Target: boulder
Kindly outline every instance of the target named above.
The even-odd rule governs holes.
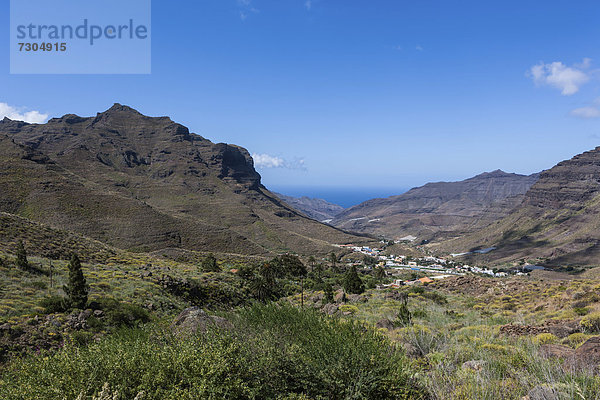
[[[486,363],[484,360],[471,360],[463,363],[462,366],[463,369],[469,369],[475,371],[480,371],[485,367]]]
[[[386,318],[380,320],[376,323],[376,327],[385,329],[390,330],[394,329],[394,325],[391,320],[390,320]]]
[[[525,398],[529,400],[557,400],[568,399],[569,397],[567,394],[560,390],[557,386],[549,385],[546,384],[537,386],[530,390],[528,394]]]
[[[347,302],[352,303],[363,302],[367,302],[368,300],[368,298],[366,296],[358,294],[351,294],[347,295]]]
[[[322,311],[326,314],[331,315],[335,314],[338,310],[339,309],[338,305],[332,303],[328,303],[323,306]]]
[[[552,320],[547,320],[543,325],[549,333],[553,334],[559,338],[565,338],[572,334],[580,331],[579,320],[562,320],[558,321]]]
[[[558,358],[566,360],[571,359],[575,356],[575,350],[569,347],[561,345],[553,344],[545,344],[540,347],[539,352],[542,357],[547,358]]]
[[[423,355],[421,351],[417,347],[410,343],[402,343],[401,346],[405,353],[407,357],[414,358],[418,358],[422,356]]]
[[[548,328],[546,327],[528,325],[508,324],[500,326],[500,333],[510,336],[519,336],[530,335],[534,336],[543,333],[549,333]]]
[[[337,303],[343,302],[346,300],[347,302],[347,296],[342,290],[338,290],[335,295],[334,297],[334,301]]]
[[[215,327],[223,329],[228,329],[232,328],[231,322],[222,317],[208,315],[205,311],[197,307],[191,307],[182,311],[175,319],[169,327],[176,333],[182,333],[193,334],[206,332],[211,327]]]
[[[596,364],[600,363],[600,336],[594,336],[589,339],[585,342],[579,347],[574,351],[576,359],[588,364]]]

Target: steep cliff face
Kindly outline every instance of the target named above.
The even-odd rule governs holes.
[[[540,178],[525,195],[522,203],[504,218],[477,231],[470,235],[440,244],[438,249],[453,251],[492,246],[498,249],[485,255],[474,256],[475,261],[502,263],[522,259],[538,259],[535,261],[550,266],[573,265],[600,265],[600,147],[559,163],[554,167],[540,174]]]
[[[165,117],[147,117],[127,106],[116,104],[107,111],[90,118],[68,115],[53,119],[42,125],[28,124],[6,119],[0,122],[0,161],[1,211],[11,212],[63,229],[73,230],[118,247],[155,250],[166,247],[183,247],[191,249],[250,254],[265,254],[272,251],[325,252],[331,243],[349,242],[360,239],[311,220],[282,203],[262,185],[249,153],[239,146],[221,143],[215,144]]]
[[[538,178],[537,174],[529,176],[508,173],[498,170],[488,173],[484,173],[460,182],[445,182],[429,183],[421,187],[414,188],[404,194],[383,199],[373,199],[346,210],[336,216],[332,223],[335,226],[359,232],[365,232],[383,235],[390,238],[399,238],[410,235],[423,239],[439,238],[457,235],[472,231],[478,225],[488,223],[504,216],[524,198],[522,197]]]
[[[578,155],[569,160],[561,162],[549,170],[542,172],[539,180],[528,192],[525,197],[524,205],[535,207],[545,211],[561,209],[578,210],[588,201],[597,195],[600,188],[600,146],[595,149]]]

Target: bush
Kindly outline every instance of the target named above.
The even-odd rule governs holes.
[[[595,333],[600,331],[600,313],[597,312],[584,316],[580,322],[581,328],[586,332]]]
[[[0,388],[0,398],[7,400],[26,398],[46,399],[88,397],[98,393],[107,384],[124,399],[132,399],[141,391],[145,392],[144,400],[159,399],[384,399],[419,399],[424,397],[410,378],[406,359],[384,336],[355,322],[335,319],[312,310],[301,311],[290,306],[258,305],[229,316],[236,327],[229,331],[211,330],[195,337],[179,338],[157,329],[125,330],[82,348],[68,343],[63,350],[51,356],[42,354],[26,359],[15,360],[3,373]]]
[[[48,314],[57,313],[61,313],[67,311],[69,308],[66,299],[61,296],[49,296],[39,301],[38,305],[44,309],[44,313]]]
[[[340,310],[342,313],[346,313],[355,314],[359,311],[357,306],[352,305],[342,305],[340,306]]]
[[[588,338],[586,334],[579,332],[570,335],[562,341],[563,344],[576,348],[578,347],[585,342]]]
[[[448,303],[448,302],[445,296],[435,291],[424,291],[422,294],[423,297],[432,301],[437,304],[442,305],[444,305]]]
[[[147,310],[138,305],[130,303],[122,302],[112,298],[101,298],[97,300],[100,309],[104,311],[106,315],[106,319],[108,324],[115,327],[125,326],[129,327],[133,327],[141,323],[147,323],[150,319],[149,314]]]
[[[201,267],[204,272],[220,272],[221,270],[217,263],[217,260],[213,254],[209,254],[202,262]]]
[[[576,307],[575,309],[574,307],[574,312],[578,315],[583,316],[588,314],[590,310],[588,307]]]
[[[548,344],[553,344],[558,342],[558,338],[554,335],[550,333],[540,333],[534,337],[533,341],[539,345]]]

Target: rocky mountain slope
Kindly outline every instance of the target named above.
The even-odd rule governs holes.
[[[523,196],[538,178],[537,174],[527,176],[497,171],[481,174],[472,178],[457,182],[436,182],[412,189],[404,194],[383,199],[373,199],[352,207],[337,215],[332,222],[332,225],[345,229],[379,235],[394,239],[410,236],[415,236],[418,240],[450,237],[467,233],[507,215],[511,209],[522,201]]]
[[[561,162],[549,170],[542,172],[538,181],[526,194],[521,204],[506,217],[470,235],[443,243],[436,247],[443,250],[470,249],[480,247],[496,247],[497,249],[484,255],[472,256],[478,260],[498,263],[523,259],[532,259],[550,266],[571,265],[600,265],[600,162],[600,147],[576,156],[569,160]]]
[[[288,250],[304,253],[330,251],[330,244],[356,241],[361,239],[326,225],[313,221],[282,202],[262,185],[249,153],[241,147],[222,143],[215,144],[165,117],[147,117],[126,106],[116,104],[107,111],[88,118],[70,115],[52,119],[43,125],[31,124],[4,119],[0,124],[0,210],[46,224],[53,228],[76,232],[119,248],[145,251],[173,247],[199,250],[256,255]]]
[[[287,196],[279,193],[273,193],[279,198],[295,209],[318,221],[327,222],[344,211],[344,207],[325,201],[327,200],[316,198],[310,198],[306,196],[298,197]]]

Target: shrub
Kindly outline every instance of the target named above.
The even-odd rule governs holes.
[[[41,400],[60,398],[90,398],[105,386],[124,399],[132,399],[143,390],[147,399],[366,399],[419,399],[425,397],[410,378],[406,359],[383,335],[356,322],[332,318],[312,310],[301,311],[290,306],[271,305],[257,305],[229,317],[235,326],[230,331],[212,330],[195,337],[179,338],[156,329],[125,330],[84,347],[67,344],[61,352],[48,356],[43,354],[11,363],[4,372],[0,386],[0,398],[8,400],[34,397]]]
[[[39,280],[34,280],[36,281],[31,281],[27,286],[31,287],[32,288],[43,290],[47,289],[48,286],[46,282]]]
[[[138,305],[130,303],[122,302],[112,298],[101,298],[97,300],[100,309],[104,311],[106,315],[106,320],[109,325],[116,327],[124,326],[131,327],[137,326],[139,324],[148,322],[150,319],[148,311],[142,307]]]
[[[23,243],[20,239],[17,244],[16,257],[16,265],[20,268],[24,270],[28,270],[30,266],[27,257],[27,253]]]
[[[589,314],[583,317],[581,321],[580,320],[580,325],[584,332],[588,332],[595,333],[600,331],[600,313],[596,312],[596,313]]]
[[[78,346],[84,346],[90,344],[93,340],[93,333],[89,332],[81,331],[76,331],[71,334],[70,339],[72,343]]]
[[[342,313],[346,313],[355,314],[359,311],[358,307],[357,307],[353,305],[342,305],[340,306],[340,310]]]
[[[334,293],[332,285],[329,283],[325,283],[324,286],[324,295],[323,302],[326,303],[333,303],[334,299]]]
[[[554,335],[550,333],[541,333],[537,335],[533,338],[533,342],[539,345],[548,344],[558,343],[558,338]]]
[[[589,309],[588,307],[576,307],[575,309],[574,307],[574,312],[578,315],[583,316],[588,314],[590,310]]]
[[[431,300],[435,303],[441,305],[447,304],[448,302],[445,296],[435,291],[424,291],[422,294],[423,297],[427,299]]]
[[[56,313],[60,313],[64,312],[68,310],[68,306],[65,298],[61,296],[51,296],[43,298],[38,302],[39,306],[43,308],[46,314]]]
[[[562,341],[564,345],[565,344],[574,348],[578,347],[585,342],[588,338],[586,334],[579,332],[570,335]]]
[[[206,272],[220,272],[221,270],[217,263],[217,260],[213,254],[209,254],[202,262],[201,266],[203,271]]]

